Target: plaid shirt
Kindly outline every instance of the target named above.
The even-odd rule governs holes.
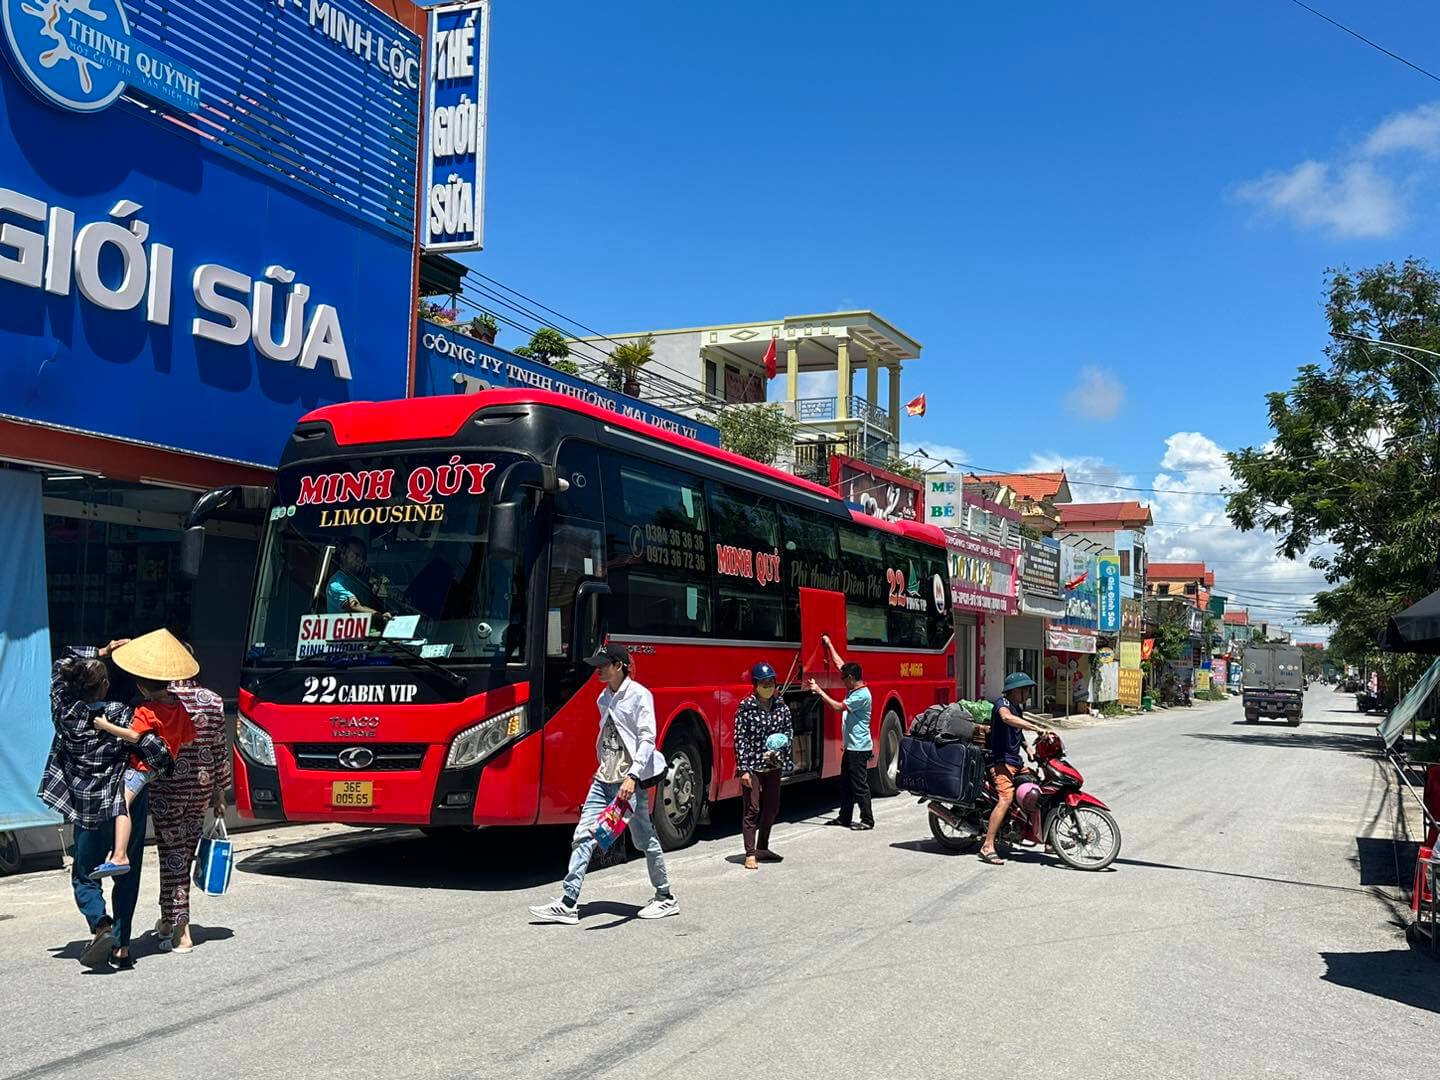
[[[172,763],[163,739],[147,732],[134,747],[116,737],[99,731],[92,724],[97,710],[113,723],[127,728],[132,720],[132,708],[116,702],[88,703],[78,698],[60,678],[58,659],[52,668],[51,697],[55,735],[37,796],[78,828],[94,829],[125,813],[123,777],[126,764],[132,752],[158,773],[167,770]],[[98,658],[98,650],[89,646],[66,649],[63,657]]]

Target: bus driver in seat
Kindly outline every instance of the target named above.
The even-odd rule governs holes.
[[[344,540],[336,551],[331,579],[326,588],[326,614],[363,613],[378,613],[378,609],[363,602],[361,596],[373,602],[372,591],[368,583],[367,549],[365,543],[357,537],[352,536]]]

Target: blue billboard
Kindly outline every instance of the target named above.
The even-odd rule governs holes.
[[[489,0],[469,0],[463,3],[429,9],[431,62],[428,71],[427,117],[425,126],[422,247],[428,251],[479,250],[483,245],[483,217],[489,33]]]
[[[717,447],[721,445],[718,428],[562,372],[430,322],[422,320],[419,331],[415,394],[420,395],[448,394],[470,390],[529,387],[565,394],[587,403]]]
[[[32,421],[248,463],[273,465],[297,416],[314,407],[347,400],[402,397],[406,393],[412,322],[421,41],[363,0],[312,0],[291,4],[222,0],[160,5],[143,0],[0,0],[7,63],[0,65],[0,244],[0,413]]]

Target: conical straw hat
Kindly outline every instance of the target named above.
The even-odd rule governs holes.
[[[111,656],[117,667],[137,677],[158,682],[170,682],[192,678],[199,673],[199,665],[182,643],[167,630],[160,629],[131,640],[126,644],[115,649]]]

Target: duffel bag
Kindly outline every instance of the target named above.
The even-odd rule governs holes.
[[[964,743],[938,743],[904,736],[900,745],[898,787],[912,794],[952,802],[974,802],[983,790],[985,759],[983,750]]]
[[[969,742],[973,740],[976,726],[967,709],[960,703],[932,706],[913,718],[910,727],[910,735],[915,738],[940,743]]]

